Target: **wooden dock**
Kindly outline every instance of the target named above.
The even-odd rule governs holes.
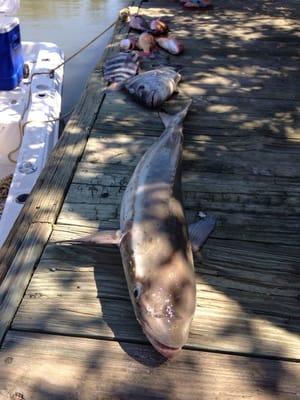
[[[58,145],[1,252],[0,279],[0,399],[30,400],[99,399],[227,400],[232,399],[300,399],[300,146],[299,113],[300,86],[299,73],[300,3],[296,0],[253,1],[215,0],[215,10],[202,13],[184,11],[176,0],[133,1],[131,10],[150,17],[161,16],[169,18],[172,33],[184,42],[187,51],[177,58],[160,51],[159,60],[149,59],[146,66],[166,62],[183,66],[179,95],[167,103],[166,108],[172,113],[186,97],[193,97],[193,104],[184,126],[185,136],[183,174],[184,203],[188,220],[194,222],[200,210],[218,216],[217,228],[195,259],[197,283],[197,308],[187,345],[176,360],[167,362],[150,346],[135,319],[129,298],[118,249],[107,247],[59,246],[52,241],[77,237],[92,231],[97,227],[118,228],[119,210],[122,194],[135,166],[146,149],[157,139],[163,128],[156,111],[146,109],[134,102],[123,92],[105,93],[101,70],[102,60],[91,76],[86,89]],[[119,22],[112,41],[105,52],[104,59],[117,52],[119,40],[128,34],[127,24]]]

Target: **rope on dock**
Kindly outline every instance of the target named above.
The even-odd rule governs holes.
[[[120,10],[119,17],[105,29],[95,37],[83,46],[77,51],[67,58],[60,64],[56,67],[54,69],[50,70],[50,74],[54,74],[54,72],[58,69],[63,66],[79,54],[87,48],[93,43],[107,32],[118,23],[119,19],[120,20],[125,22],[130,14],[130,12],[128,8],[127,8]]]

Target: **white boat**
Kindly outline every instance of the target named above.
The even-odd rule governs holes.
[[[54,43],[36,42],[21,42],[24,65],[25,76],[13,90],[0,90],[0,181],[12,173],[13,176],[9,191],[0,220],[0,247],[2,246],[22,208],[49,156],[58,139],[63,79],[63,66],[50,73],[63,62],[63,53]],[[18,22],[17,18],[9,16],[0,16],[0,33],[1,27],[13,26]]]

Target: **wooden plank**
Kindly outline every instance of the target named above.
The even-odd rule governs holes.
[[[299,24],[296,18],[291,13],[283,15],[277,15],[275,7],[269,14],[265,11],[259,15],[253,11],[253,5],[248,4],[248,8],[243,2],[243,7],[229,5],[224,3],[220,6],[219,1],[214,10],[208,12],[204,15],[200,13],[190,13],[180,7],[156,2],[151,2],[147,4],[145,2],[140,12],[141,14],[152,18],[163,17],[167,17],[170,22],[171,30],[184,38],[189,38],[196,39],[205,53],[214,54],[217,50],[217,53],[242,54],[251,55],[259,53],[264,49],[269,56],[281,54],[295,53],[297,50],[295,46],[300,34]]]
[[[0,344],[10,324],[21,301],[33,273],[33,271],[40,257],[45,243],[48,239],[52,231],[52,227],[50,224],[42,223],[37,223],[31,225],[26,234],[10,268],[3,281],[0,287]]]
[[[233,213],[238,214],[244,213],[257,218],[262,216],[270,219],[270,225],[273,217],[292,217],[295,221],[300,215],[299,192],[296,196],[291,193],[285,192],[283,187],[276,192],[266,185],[264,192],[262,181],[260,186],[255,184],[250,190],[246,183],[241,178],[242,184],[237,179],[230,181],[230,178],[226,179],[220,185],[220,178],[217,174],[214,179],[210,176],[200,180],[198,185],[189,186],[184,184],[183,201],[185,209],[196,213],[202,210],[211,214],[216,213],[226,214]],[[95,210],[100,210],[101,217],[98,222],[112,217],[111,212],[107,215],[102,212],[112,210],[113,216],[115,209],[118,218],[120,206],[125,189],[125,186],[120,187],[93,185],[83,185],[71,184],[65,203],[65,207],[68,203],[75,210],[84,204],[91,208],[96,207]],[[101,210],[102,205],[110,207],[105,209]],[[252,183],[248,181],[248,186]],[[286,225],[281,226],[284,229]]]
[[[297,99],[299,90],[294,90],[299,81],[298,77],[299,51],[297,44],[299,40],[300,28],[297,19],[289,19],[292,15],[291,11],[276,15],[276,6],[268,16],[265,8],[262,15],[253,12],[253,5],[244,5],[240,11],[239,6],[223,4],[226,11],[219,9],[219,1],[216,9],[204,15],[182,11],[178,5],[173,7],[169,6],[164,7],[155,1],[144,6],[141,11],[150,18],[164,15],[169,18],[171,30],[185,43],[186,51],[180,57],[160,56],[167,62],[180,63],[184,66],[183,73],[190,78],[194,76],[193,80],[189,80],[181,86],[183,90],[193,96],[215,95],[230,96],[236,96],[248,98]],[[289,68],[284,62],[292,57],[294,65]],[[220,67],[220,58],[225,60]],[[227,7],[232,10],[228,12]]]
[[[197,284],[197,307],[187,347],[222,351],[273,356],[295,359],[300,359],[300,342],[299,338],[300,324],[299,302],[297,298],[300,288],[297,282],[297,275],[299,252],[297,247],[279,245],[275,246],[227,240],[209,239],[202,251],[195,258],[195,264]],[[49,245],[29,286],[25,297],[14,320],[13,329],[34,330],[71,335],[114,338],[118,340],[133,340],[146,341],[135,319],[129,297],[118,249],[106,247],[97,248],[93,247]],[[91,233],[92,229],[57,225],[51,240],[60,240],[71,239]]]
[[[252,169],[252,175],[256,173],[257,169],[264,169],[269,171],[271,177],[273,174],[273,169],[278,169],[278,163],[283,163],[284,166],[289,166],[292,174],[298,170],[300,161],[296,153],[298,145],[294,143],[294,150],[285,152],[280,150],[280,148],[266,148],[259,143],[255,143],[255,139],[250,144],[241,140],[237,143],[233,143],[221,146],[213,142],[210,137],[204,136],[202,141],[197,142],[186,140],[183,145],[183,160],[184,164],[183,169],[187,168],[189,169],[198,168],[199,164],[205,164],[208,159],[211,164],[213,159],[217,163],[227,160],[234,164],[240,164]],[[156,139],[152,136],[135,135],[134,132],[127,134],[117,128],[114,134],[107,134],[102,132],[90,138],[87,144],[86,151],[83,156],[82,161],[92,163],[104,163],[135,166],[143,154]]]
[[[299,63],[300,56],[294,55],[288,58],[280,56],[272,57],[264,57],[265,52],[258,53],[254,56],[246,55],[232,56],[224,54],[212,55],[208,52],[204,52],[201,46],[196,49],[183,39],[186,48],[184,53],[179,57],[170,55],[165,51],[158,49],[155,50],[155,57],[142,59],[141,69],[150,69],[162,64],[181,65],[181,72],[183,79],[188,81],[196,77],[198,81],[202,80],[200,88],[210,87],[211,89],[220,90],[227,88],[228,92],[225,92],[226,99],[236,96],[242,97],[242,99],[259,99],[264,97],[271,96],[273,100],[280,100],[295,101],[298,97],[297,89],[299,84],[297,64]],[[282,93],[277,89],[285,87],[286,93]],[[219,96],[223,96],[220,92]],[[272,102],[268,102],[272,106]]]
[[[213,235],[217,237],[277,243],[299,244],[298,234],[299,228],[299,202],[298,185],[299,155],[287,154],[278,149],[269,152],[262,150],[253,151],[248,149],[242,150],[242,141],[239,150],[233,146],[223,151],[208,140],[207,143],[188,141],[184,144],[183,182],[184,203],[189,221],[195,220],[197,211],[203,210],[219,216],[218,228]],[[99,222],[104,227],[118,227],[119,208],[125,187],[135,165],[143,153],[155,139],[148,137],[116,134],[104,134],[91,137],[87,145],[87,149],[82,164],[91,166],[99,164],[99,168],[92,168],[89,174],[82,173],[86,183],[72,184],[58,222],[76,225],[98,226]],[[296,178],[274,178],[278,173]],[[102,183],[97,177],[101,169],[100,177],[104,177],[106,183]],[[118,174],[119,185],[116,185],[116,174]],[[241,175],[235,173],[241,169]],[[218,171],[213,173],[209,169]]]
[[[255,21],[259,22],[267,18],[268,21],[272,21],[272,19],[280,20],[280,26],[285,25],[285,21],[290,18],[296,19],[296,23],[300,12],[298,0],[289,0],[288,3],[284,3],[280,0],[275,0],[266,6],[264,4],[258,3],[253,4],[250,0],[246,0],[241,3],[238,3],[233,0],[220,0],[216,3],[214,1],[214,9],[206,12],[196,11],[198,12],[190,12],[178,6],[177,0],[147,0],[143,2],[143,6],[140,12],[148,13],[151,8],[154,16],[159,16],[162,11],[170,13],[172,15],[182,12],[186,17],[186,20],[195,19],[204,21],[217,19],[219,21],[226,20],[232,20],[246,22],[250,19],[255,27]]]
[[[283,244],[294,246],[299,245],[299,217],[291,215],[279,215],[252,213],[243,211],[239,212],[225,211],[218,209],[203,208],[200,201],[197,209],[184,207],[188,223],[196,222],[199,211],[206,211],[216,216],[217,220],[216,228],[212,234],[212,236],[217,238],[241,240],[264,243]],[[119,229],[119,220],[120,204],[116,205],[103,203],[101,204],[69,203],[65,203],[58,219],[58,223],[76,226],[91,227],[105,229]]]
[[[225,180],[235,177],[237,181],[241,179],[249,180],[252,184],[255,178],[259,187],[263,183],[267,187],[273,188],[273,192],[283,191],[297,193],[298,189],[297,181],[293,175],[286,177],[282,174],[282,176],[272,175],[270,171],[251,171],[238,165],[231,168],[225,166],[221,167],[217,162],[214,166],[213,161],[210,163],[197,164],[197,168],[192,169],[188,164],[183,170],[182,174],[183,190],[195,191],[199,182],[207,177],[213,177],[222,172]],[[87,184],[92,186],[95,185],[115,187],[123,187],[127,186],[129,180],[134,170],[134,166],[128,166],[106,163],[107,164],[96,163],[80,162],[78,166],[72,182],[79,185]],[[250,187],[248,192],[251,192]]]
[[[120,399],[152,399],[177,400],[222,399],[226,400],[246,398],[260,400],[290,400],[299,398],[300,369],[298,364],[288,362],[184,350],[176,361],[166,362],[148,346],[138,344],[120,343],[79,338],[68,338],[50,335],[43,335],[10,331],[0,357],[0,383],[2,399],[10,399],[18,393],[19,398],[40,400],[53,399]]]
[[[220,175],[215,173],[207,173],[202,176],[195,173],[195,181],[193,179],[193,173],[189,174],[187,170],[183,175],[183,200],[186,207],[198,207],[200,201],[206,204],[211,203],[211,209],[219,209],[225,211],[246,211],[270,214],[277,213],[283,215],[300,214],[300,205],[298,202],[300,198],[300,189],[296,182],[288,187],[265,177],[261,178],[245,176],[238,177],[228,174],[224,180],[220,182]],[[88,182],[84,184],[71,184],[66,200],[67,203],[109,204],[116,205],[121,203],[126,186],[124,178],[120,186],[116,186],[101,184],[92,184]],[[238,203],[236,209],[231,203]],[[217,204],[222,203],[220,207]]]
[[[298,112],[300,107],[297,102],[282,100],[272,101],[252,98],[247,100],[239,97],[205,96],[205,93],[195,93],[197,87],[204,87],[198,83],[194,85],[192,80],[190,89],[185,90],[185,95],[175,96],[164,105],[164,109],[173,114],[186,103],[187,94],[194,98],[184,125],[186,137],[196,140],[198,135],[204,134],[223,137],[224,139],[232,136],[236,141],[240,136],[246,143],[256,140],[266,145],[271,144],[285,146],[292,145],[300,141],[300,132]],[[102,131],[106,126],[120,131],[143,132],[161,132],[164,128],[156,111],[151,111],[138,104],[125,93],[118,92],[108,95],[94,126],[95,130]],[[180,91],[182,86],[188,84],[184,82],[180,87]]]

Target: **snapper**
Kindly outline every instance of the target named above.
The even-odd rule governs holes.
[[[156,41],[159,46],[168,52],[173,55],[178,55],[183,52],[184,48],[183,44],[178,40],[170,36],[168,37],[160,37],[156,38]]]
[[[158,18],[156,19],[151,21],[150,23],[150,27],[151,33],[153,33],[155,35],[162,35],[167,34],[167,33],[169,30],[167,23],[160,18]]]
[[[138,39],[138,45],[139,49],[143,50],[143,54],[141,55],[150,55],[156,44],[154,37],[149,33],[145,32],[141,34]]]
[[[133,15],[130,20],[129,24],[130,28],[140,32],[144,32],[149,30],[150,28],[150,27],[147,21],[142,16],[138,15]]]

